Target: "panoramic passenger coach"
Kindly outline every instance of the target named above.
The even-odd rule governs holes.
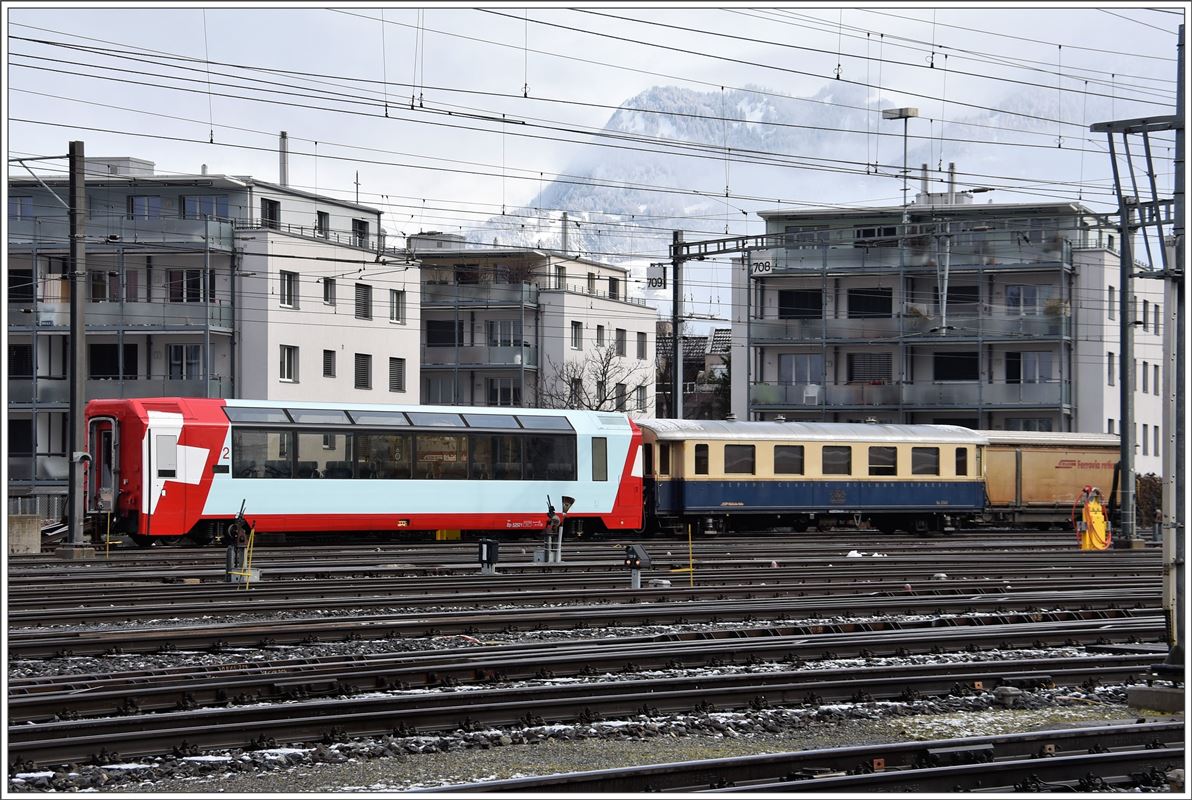
[[[643,520],[639,429],[625,414],[561,410],[370,405],[182,398],[92,400],[87,406],[87,442],[92,461],[87,474],[87,506],[90,518],[110,517],[112,533],[127,533],[143,545],[161,537],[187,537],[204,543],[225,530],[241,509],[258,532],[337,532],[460,529],[494,531],[542,531],[548,523],[548,505],[573,497],[567,520],[591,520],[591,529],[640,529]]]

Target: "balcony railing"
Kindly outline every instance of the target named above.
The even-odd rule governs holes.
[[[7,460],[7,480],[11,483],[29,483],[35,481],[66,481],[69,476],[69,464],[66,455],[57,455],[40,454],[36,455],[8,455]]]
[[[903,263],[908,270],[935,269],[941,256],[933,243],[928,246],[908,244],[901,258],[898,245],[857,247],[849,243],[825,248],[809,247],[769,250],[753,256],[754,263],[769,261],[772,269],[761,276],[790,273],[857,271],[861,272],[873,270],[886,271],[898,270]],[[1061,264],[1067,267],[1072,265],[1072,247],[1066,239],[1050,237],[1042,243],[986,242],[953,247],[949,257],[949,270],[968,271],[990,268],[1036,268]]]
[[[483,346],[439,347],[423,347],[422,352],[422,368],[428,369],[455,367],[457,361],[461,368],[473,369],[486,368],[500,368],[537,367],[539,355],[536,347],[530,345],[516,346]]]
[[[107,328],[127,330],[141,328],[156,330],[204,329],[208,323],[213,328],[231,329],[233,325],[233,310],[231,305],[220,302],[209,304],[198,302],[88,302],[83,310],[87,330]],[[70,327],[70,306],[68,302],[39,302],[27,311],[10,308],[9,326]]]
[[[123,243],[159,243],[203,245],[205,239],[212,249],[227,250],[232,249],[234,224],[229,220],[214,219],[209,220],[174,217],[163,217],[151,219],[131,219],[122,215],[87,219],[84,234],[87,245],[102,243],[117,246]],[[10,244],[48,243],[66,249],[69,242],[69,222],[64,209],[60,216],[41,216],[30,219],[9,220],[8,239]]]
[[[154,378],[119,379],[90,379],[85,382],[84,399],[100,399],[169,396],[200,397],[207,396],[203,379],[172,379],[160,377]],[[36,381],[30,378],[9,379],[7,383],[9,403],[22,405],[33,404],[35,396],[38,405],[64,405],[70,403],[68,378],[39,377]],[[210,397],[231,398],[232,379],[217,376],[210,380]]]
[[[1034,315],[1016,315],[989,313],[949,312],[946,323],[938,312],[926,313],[917,307],[910,307],[903,319],[895,317],[864,319],[831,318],[825,319],[750,319],[750,339],[756,344],[802,341],[839,341],[893,339],[901,334],[909,339],[940,338],[1035,338],[1071,336],[1072,322],[1070,317],[1045,313]]]
[[[752,406],[776,409],[833,406],[853,407],[868,406],[899,406],[928,408],[989,406],[1026,407],[1058,406],[1070,403],[1070,385],[1065,383],[915,383],[902,386],[893,383],[865,382],[842,384],[787,384],[756,382],[750,385],[750,402]]]
[[[538,287],[532,284],[440,284],[428,282],[421,286],[421,301],[424,306],[445,305],[449,306],[460,305],[524,305],[535,306],[538,302]]]

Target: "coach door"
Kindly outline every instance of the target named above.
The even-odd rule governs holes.
[[[186,532],[183,528],[186,518],[186,495],[185,484],[178,482],[178,429],[171,429],[163,431],[150,429],[149,466],[149,513],[146,533],[161,535],[179,535]]]
[[[89,420],[88,441],[88,451],[91,457],[91,463],[88,467],[86,506],[87,512],[113,512],[119,478],[119,449],[117,421],[112,417],[94,417]]]

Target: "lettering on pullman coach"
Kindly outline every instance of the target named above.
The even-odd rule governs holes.
[[[1111,461],[1083,461],[1076,459],[1062,459],[1056,463],[1055,469],[1059,470],[1064,469],[1112,469],[1115,462]]]

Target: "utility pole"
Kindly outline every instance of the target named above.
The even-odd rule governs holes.
[[[82,292],[86,284],[85,244],[84,240],[86,207],[84,142],[71,140],[68,153],[69,198],[70,330],[68,436],[68,518],[69,546],[59,549],[59,554],[68,557],[86,556],[83,537],[84,487],[84,471],[83,456],[86,449],[86,425],[84,417],[85,357],[85,303]]]
[[[682,370],[681,319],[681,273],[683,261],[679,254],[679,248],[683,241],[683,230],[674,230],[671,249],[673,278],[672,287],[672,327],[673,339],[672,362],[672,419],[683,419]]]

